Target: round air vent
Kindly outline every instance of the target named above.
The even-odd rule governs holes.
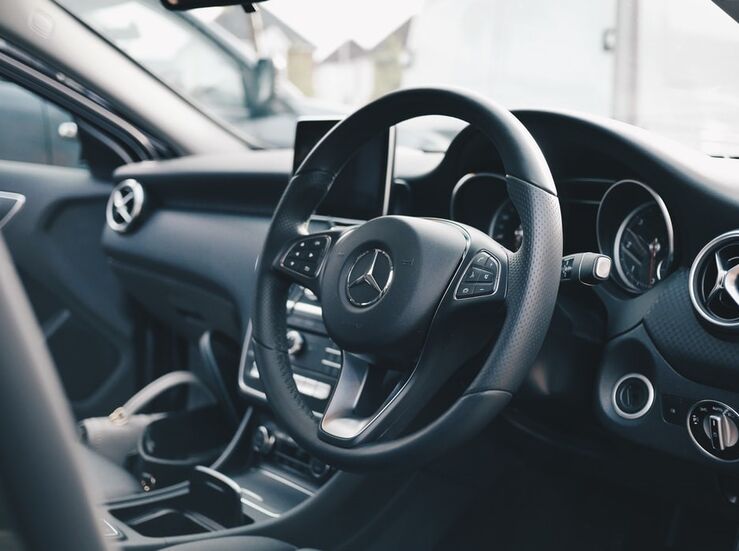
[[[113,190],[108,201],[106,211],[106,218],[108,226],[114,231],[122,233],[131,229],[143,211],[145,195],[143,188],[139,182],[133,179],[127,179],[118,184]]]
[[[697,312],[706,320],[713,324],[726,329],[739,330],[739,229],[719,236],[707,244],[698,254],[693,263],[690,274],[690,294],[692,302]]]

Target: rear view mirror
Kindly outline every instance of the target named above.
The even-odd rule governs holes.
[[[271,59],[267,58],[259,58],[251,72],[251,78],[247,77],[245,84],[247,98],[250,108],[259,111],[265,107],[273,98],[275,94],[276,82],[277,75],[275,66]]]
[[[248,12],[254,11],[253,5],[266,0],[161,0],[162,5],[169,10],[180,11],[209,7],[217,7],[237,5],[243,5]]]

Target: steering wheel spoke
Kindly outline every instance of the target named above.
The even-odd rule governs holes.
[[[380,408],[391,396],[384,397],[384,380],[389,372],[373,364],[365,358],[345,352],[343,364],[337,384],[326,408],[319,427],[320,437],[326,441],[345,447],[351,447],[370,437],[374,431]]]
[[[504,316],[508,273],[508,252],[487,236],[471,228],[466,228],[469,235],[468,249],[440,302],[427,330],[427,336],[419,350],[415,351],[405,364],[396,362],[398,358],[345,353],[341,375],[319,426],[319,437],[325,441],[338,446],[352,448],[376,441],[399,436],[461,367],[493,340]]]
[[[346,353],[340,377],[319,425],[319,438],[328,443],[345,448],[353,448],[399,436],[422,409],[429,404],[431,399],[443,384],[451,369],[438,369],[433,357],[441,351],[435,346],[430,346],[410,371],[388,369],[379,364],[374,364],[362,357]]]

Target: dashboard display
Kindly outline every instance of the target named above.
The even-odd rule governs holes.
[[[650,289],[668,273],[670,266],[670,239],[668,227],[658,203],[647,203],[634,210],[624,221],[617,234],[614,248],[616,255],[616,268],[624,283],[633,290],[641,292]]]
[[[518,250],[522,244],[524,236],[520,218],[515,208],[510,200],[506,200],[500,206],[495,213],[490,223],[489,235],[505,247],[514,252]]]
[[[391,129],[372,139],[360,148],[340,172],[329,192],[317,209],[317,214],[335,218],[358,220],[367,220],[387,214],[394,159],[394,129]],[[298,119],[294,148],[293,174],[317,143],[338,123],[339,119],[331,118],[309,119]]]

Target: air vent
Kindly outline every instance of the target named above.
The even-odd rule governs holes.
[[[123,181],[114,188],[107,203],[106,214],[107,225],[113,230],[120,233],[126,232],[133,228],[137,220],[143,211],[145,195],[143,188],[139,182],[133,179],[128,179]]]
[[[709,242],[697,255],[690,272],[690,296],[696,311],[705,319],[713,324],[726,329],[739,330],[739,229],[722,235]]]

